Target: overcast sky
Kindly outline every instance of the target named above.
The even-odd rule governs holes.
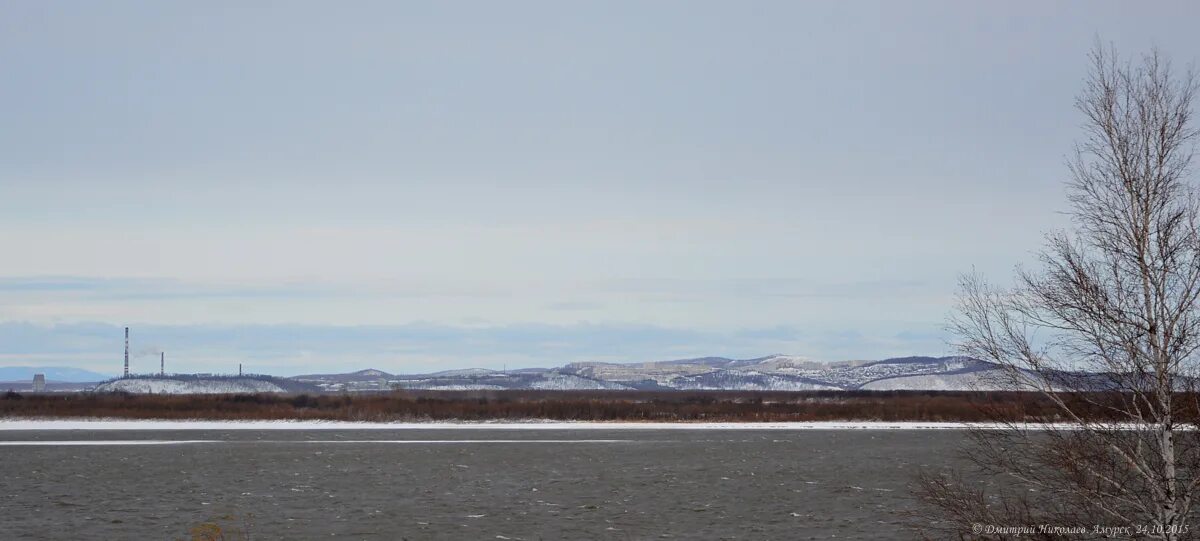
[[[1064,164],[1082,120],[1072,107],[1096,36],[1132,55],[1156,46],[1183,65],[1200,52],[1200,5],[1193,2],[445,2],[17,2],[0,7],[0,364],[67,365],[114,373],[120,369],[122,325],[133,326],[137,358],[164,348],[179,370],[214,371],[246,366],[281,374],[378,368],[399,373],[474,366],[548,366],[583,360],[637,361],[705,355],[747,357],[786,352],[828,361],[951,352],[941,328],[952,307],[956,276],[974,267],[1001,282],[1040,245],[1043,232],[1062,226]]]

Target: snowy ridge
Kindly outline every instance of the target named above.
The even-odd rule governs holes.
[[[965,391],[986,389],[990,387],[989,382],[978,373],[960,373],[958,374],[940,374],[887,378],[869,382],[859,387],[864,390],[925,390],[948,391]]]
[[[716,357],[625,364],[602,362],[579,362],[552,369],[527,369],[508,371],[481,369],[449,370],[427,374],[396,376],[373,370],[366,378],[363,371],[348,374],[317,376],[300,376],[296,378],[327,391],[382,391],[398,389],[423,390],[491,390],[514,389],[553,390],[736,390],[759,391],[864,390],[998,390],[998,386],[981,375],[995,370],[993,365],[965,357],[908,357],[874,361],[819,362],[802,356],[774,355],[765,357],[741,360]]]
[[[125,392],[139,394],[223,394],[246,393],[276,393],[287,392],[284,388],[268,381],[249,378],[194,379],[137,378],[135,379],[120,379],[100,384],[96,387],[95,392]]]
[[[481,384],[416,384],[404,388],[408,389],[419,390],[457,391],[476,390],[500,390],[505,388],[497,385]]]
[[[995,366],[967,357],[911,357],[874,361],[854,361],[823,363],[799,356],[774,355],[757,359],[741,360],[711,358],[635,364],[593,363],[575,363],[564,366],[560,371],[594,379],[616,382],[640,389],[672,389],[773,390],[784,391],[807,390],[909,389],[914,390],[945,390],[992,389],[996,387],[988,379],[964,375],[992,371]]]
[[[938,391],[1000,390],[995,365],[964,357],[909,357],[872,361],[818,362],[801,356],[773,355],[768,357],[740,360],[715,357],[629,364],[598,362],[571,363],[559,368],[501,371],[486,369],[449,370],[426,374],[398,375],[375,369],[369,369],[343,374],[320,374],[281,378],[262,376],[233,377],[173,376],[162,377],[144,376],[113,380],[98,385],[95,390],[101,392],[192,394],[305,392],[387,392],[399,390],[430,391],[565,390],[735,390],[747,391],[894,390]]]
[[[623,389],[629,389],[629,387],[611,382],[555,373],[547,375],[544,379],[536,380],[530,384],[530,388],[534,389],[551,390],[583,390],[606,389],[618,390]]]

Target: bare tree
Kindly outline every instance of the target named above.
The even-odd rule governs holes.
[[[940,536],[1000,538],[1132,538],[1184,539],[1198,537],[1190,521],[1200,481],[1200,403],[1197,399],[1200,298],[1200,205],[1188,178],[1196,134],[1191,115],[1197,84],[1191,71],[1179,77],[1157,50],[1135,62],[1123,61],[1111,50],[1097,45],[1090,57],[1090,75],[1076,104],[1085,117],[1086,134],[1071,160],[1068,188],[1073,231],[1049,235],[1036,270],[1018,270],[1014,287],[999,290],[974,274],[962,278],[958,312],[950,324],[963,353],[999,365],[994,383],[1033,394],[1053,405],[1052,414],[999,423],[993,430],[973,430],[969,455],[976,474],[970,482],[959,476],[926,474],[919,483],[929,527]]]

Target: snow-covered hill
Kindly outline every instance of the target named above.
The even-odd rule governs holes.
[[[967,378],[960,374],[991,370],[992,366],[977,360],[961,357],[911,357],[872,361],[853,361],[823,363],[799,356],[775,355],[761,358],[744,360],[710,358],[634,364],[594,363],[572,363],[560,369],[564,373],[646,389],[725,389],[748,390],[801,390],[834,389],[849,390],[875,388],[949,389],[963,387]]]
[[[138,394],[222,394],[245,393],[276,393],[287,392],[282,386],[263,379],[249,378],[217,378],[213,379],[197,378],[180,379],[168,378],[132,378],[130,379],[119,379],[103,383],[96,387],[96,392],[126,392]]]
[[[428,374],[398,375],[374,369],[341,374],[317,374],[283,378],[264,376],[139,376],[105,382],[95,388],[100,392],[160,393],[184,394],[305,392],[309,391],[346,392],[409,390],[475,390],[480,391],[514,389],[541,390],[740,390],[775,391],[848,390],[997,390],[995,365],[964,357],[910,357],[871,361],[849,361],[825,363],[798,356],[774,355],[744,360],[713,357],[627,364],[596,362],[573,363],[557,368],[534,368],[505,371],[482,369],[447,370]]]
[[[511,371],[479,369],[447,370],[429,374],[395,375],[373,370],[342,374],[300,376],[295,378],[329,391],[452,390],[545,389],[552,390],[632,389],[655,390],[754,390],[777,391],[830,390],[941,390],[996,389],[995,385],[979,376],[995,369],[989,363],[962,357],[910,357],[873,361],[849,361],[825,363],[798,356],[774,355],[742,360],[715,357],[626,364],[599,362],[579,362],[552,369],[526,369]]]
[[[626,386],[606,381],[579,377],[572,375],[556,373],[547,373],[540,379],[536,379],[530,383],[530,388],[548,390],[589,390],[602,389],[613,390],[630,389]]]
[[[862,385],[859,389],[868,390],[927,390],[950,391],[991,390],[1000,390],[989,378],[982,378],[979,372],[969,373],[941,374],[929,374],[888,378],[872,381]]]

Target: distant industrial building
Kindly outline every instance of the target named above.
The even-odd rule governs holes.
[[[128,379],[129,375],[129,358],[130,354],[129,339],[129,327],[125,327],[125,345],[124,362],[124,366],[123,377]]]
[[[45,392],[46,388],[46,382],[44,374],[35,374],[33,377],[32,388],[33,386],[33,392]]]

